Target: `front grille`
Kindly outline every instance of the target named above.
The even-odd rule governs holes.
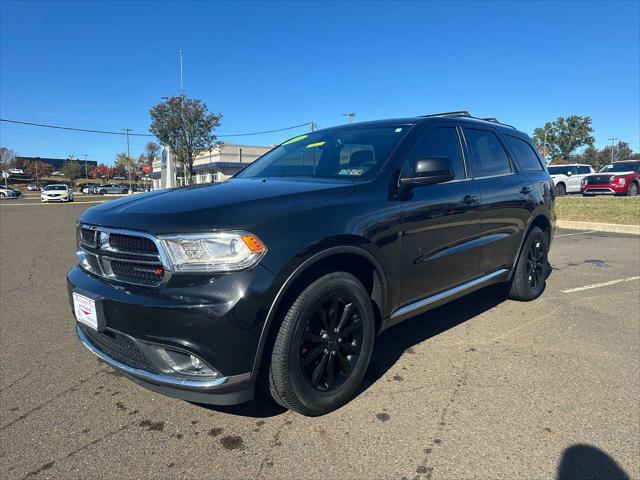
[[[592,176],[586,177],[586,184],[595,185],[609,184],[611,180],[611,176],[609,175],[603,176],[605,175],[601,175],[599,176]]]
[[[112,331],[98,332],[89,327],[79,324],[83,332],[95,347],[117,361],[134,368],[147,371],[154,373],[160,373],[149,361],[136,345],[134,341],[123,335]]]
[[[127,261],[118,261],[112,260],[110,263],[113,272],[117,277],[130,283],[138,283],[152,286],[157,285],[159,276],[161,277],[164,272],[161,264],[154,265],[135,263]]]
[[[137,237],[129,235],[114,234],[110,234],[109,239],[109,244],[113,249],[138,253],[146,253],[157,254],[158,252],[154,242],[147,238],[143,237]]]
[[[91,246],[95,246],[96,240],[96,230],[94,230],[86,228],[82,228],[81,231],[81,235],[82,241],[90,245]]]
[[[132,284],[154,287],[160,285],[167,275],[160,252],[153,239],[145,235],[127,231],[116,231],[105,228],[82,225],[80,229],[80,249],[85,253],[86,265],[80,265],[92,273],[102,277]]]

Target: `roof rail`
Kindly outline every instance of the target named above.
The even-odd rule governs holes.
[[[494,117],[488,117],[486,118],[481,118],[481,120],[482,120],[498,124],[509,127],[515,130],[517,129],[513,126],[508,124],[505,124],[501,122]]]
[[[450,112],[446,112],[423,115],[420,117],[427,117],[446,116],[457,116],[472,117],[472,115],[467,111],[454,111]]]
[[[514,126],[500,122],[497,118],[493,117],[489,117],[485,118],[475,117],[467,111],[453,111],[451,112],[436,113],[427,115],[422,115],[421,118],[434,117],[444,116],[459,117],[464,117],[471,118],[494,123],[508,127],[517,130]]]

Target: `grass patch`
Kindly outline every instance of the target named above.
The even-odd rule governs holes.
[[[557,220],[594,222],[599,223],[607,223],[629,225],[640,225],[640,196],[632,197],[621,197],[599,196],[592,197],[572,196],[561,197],[556,199]]]

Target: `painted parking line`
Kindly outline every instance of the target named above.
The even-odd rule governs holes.
[[[96,204],[105,203],[109,200],[100,200],[98,201],[83,201],[65,202],[43,203],[39,202],[27,203],[0,202],[0,205],[25,206],[34,206],[57,205],[63,205],[71,204],[69,205],[80,204]]]
[[[590,231],[585,231],[581,232],[564,234],[554,235],[554,238],[569,236],[580,235],[594,233],[597,231],[592,230]]]
[[[588,285],[581,287],[574,288],[566,290],[561,290],[561,293],[572,293],[591,289],[603,287],[620,283],[633,281],[640,279],[640,276],[631,277],[620,279],[599,283]]]

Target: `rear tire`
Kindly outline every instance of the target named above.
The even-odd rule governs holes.
[[[525,301],[530,301],[540,296],[546,287],[546,279],[548,275],[550,267],[548,261],[548,253],[549,243],[546,234],[538,227],[534,227],[529,233],[522,247],[508,293],[508,297],[514,300]]]
[[[287,408],[308,416],[318,416],[339,408],[352,398],[362,381],[369,364],[375,339],[375,315],[370,296],[357,278],[347,272],[335,272],[326,275],[313,282],[301,293],[288,310],[277,334],[271,356],[268,378],[268,390],[274,401]]]
[[[566,187],[563,183],[559,183],[555,188],[557,198],[558,197],[565,196],[566,194]]]

